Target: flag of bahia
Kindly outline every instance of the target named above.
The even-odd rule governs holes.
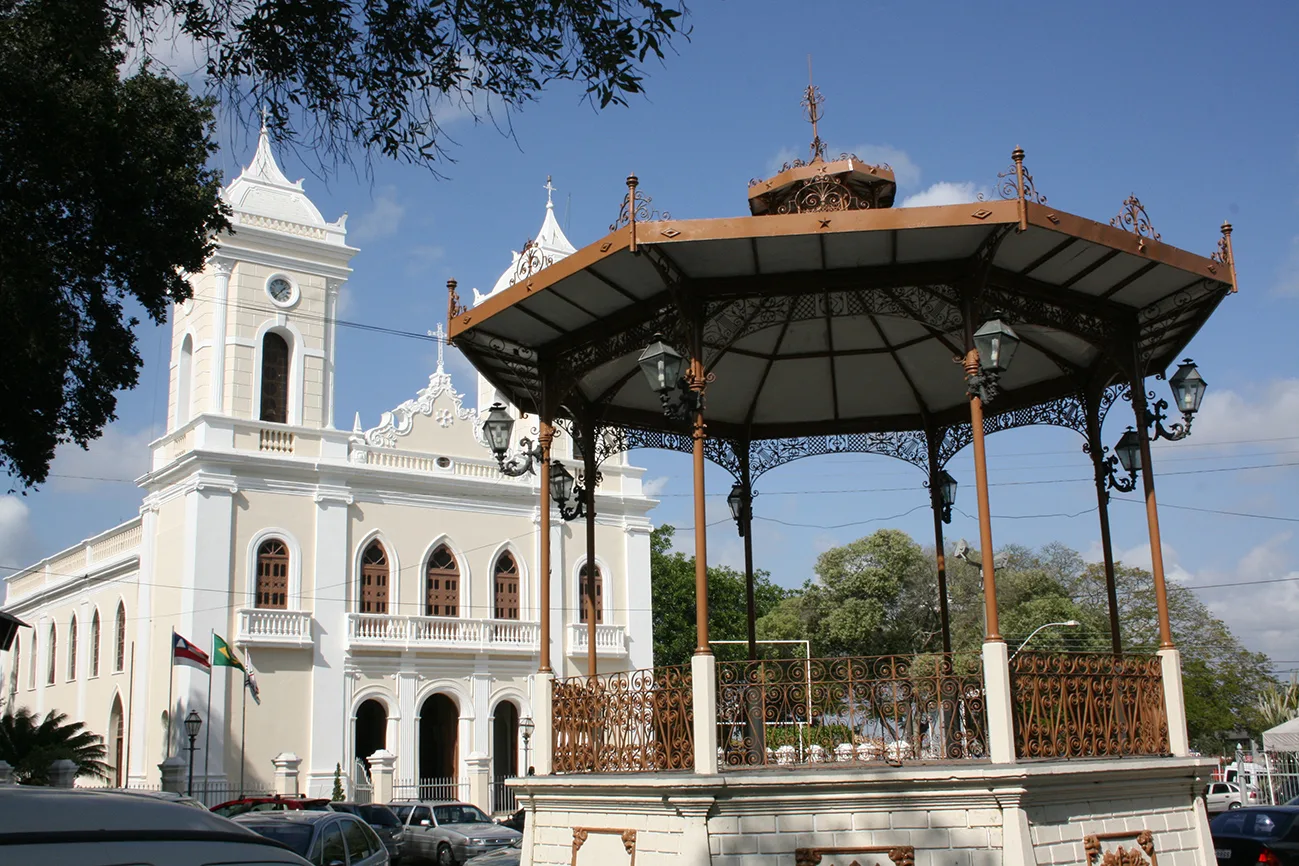
[[[173,631],[172,640],[173,664],[181,664],[190,666],[210,673],[211,665],[207,653],[200,649],[178,634]]]

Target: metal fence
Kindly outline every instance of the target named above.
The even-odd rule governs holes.
[[[1253,753],[1254,761],[1262,770],[1254,776],[1260,802],[1272,805],[1282,805],[1299,796],[1299,752],[1264,752],[1260,750]]]
[[[987,756],[984,688],[979,655],[937,655],[861,657],[718,662],[719,761],[725,769],[778,764],[830,764],[976,758]]]
[[[507,785],[507,781],[516,776],[493,777],[491,788],[491,810],[492,814],[516,812],[518,808],[517,798],[514,790]]]
[[[1147,755],[1169,754],[1168,726],[1162,682],[1162,662],[1158,656],[1133,654],[1119,657],[1098,653],[1053,653],[1021,652],[1010,662],[1010,681],[1017,757],[1028,758],[1066,758]]]
[[[395,780],[393,787],[393,797],[395,801],[408,800],[437,801],[467,801],[470,794],[469,782],[459,780],[453,777],[443,777],[441,778],[425,778],[417,781],[409,780]]]

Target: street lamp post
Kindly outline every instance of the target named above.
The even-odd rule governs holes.
[[[190,710],[183,723],[189,742],[188,750],[189,754],[187,796],[193,796],[194,753],[196,749],[196,741],[203,723],[201,716],[194,710]]]
[[[484,438],[496,459],[500,470],[503,474],[512,477],[518,477],[533,472],[534,463],[543,460],[543,453],[540,445],[534,446],[530,438],[525,437],[520,440],[520,453],[511,457],[507,456],[515,422],[504,405],[500,402],[492,404],[482,426]]]
[[[531,737],[535,728],[535,724],[530,716],[525,716],[519,723],[523,740],[524,752],[524,771],[526,775],[531,775],[530,754],[530,743]]]
[[[1069,620],[1068,621],[1047,623],[1035,629],[1020,645],[1010,657],[1011,660],[1021,652],[1033,638],[1037,634],[1047,628],[1058,627],[1076,628],[1080,626],[1079,620]]]
[[[752,522],[752,488],[744,481],[736,481],[727,497],[727,503],[737,526],[737,530],[744,543],[744,549],[748,654],[750,661],[756,660],[756,604],[755,597],[751,526]],[[745,475],[747,481],[747,459],[744,464]]]

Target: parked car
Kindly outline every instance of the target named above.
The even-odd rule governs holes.
[[[1236,808],[1219,815],[1209,823],[1218,866],[1299,866],[1299,810],[1298,806]]]
[[[278,843],[213,814],[157,798],[105,791],[0,785],[0,862],[49,866],[107,866],[146,863],[156,866],[190,866],[209,863],[305,866],[309,862]]]
[[[519,831],[493,823],[491,819],[474,805],[458,802],[436,802],[408,801],[389,804],[403,824],[403,847],[404,857],[433,859],[439,866],[455,866],[472,857],[506,847],[523,837]]]
[[[497,820],[497,824],[508,827],[523,833],[526,821],[526,808],[519,808],[517,811],[506,817]]]
[[[1205,800],[1206,808],[1209,813],[1215,813],[1240,808],[1245,805],[1256,805],[1258,796],[1252,790],[1244,791],[1236,783],[1220,782],[1212,782],[1206,786],[1203,795]]]
[[[384,844],[365,821],[354,815],[329,811],[293,810],[244,814],[234,819],[235,823],[283,845],[304,858],[313,866],[386,866],[391,862]]]
[[[310,810],[320,811],[328,807],[330,800],[326,798],[286,797],[278,795],[272,796],[251,796],[234,799],[212,807],[211,811],[223,817],[231,818],[251,812],[264,812]]]
[[[391,861],[394,865],[400,861],[403,838],[403,824],[389,807],[379,804],[363,804],[348,802],[330,802],[327,808],[332,811],[349,813],[358,816],[368,824],[383,842],[389,853]]]
[[[513,843],[507,847],[473,857],[467,862],[472,866],[519,866],[521,860],[522,846],[521,840]]]
[[[207,806],[197,799],[184,795],[166,791],[154,791],[134,789],[119,789],[117,793],[145,797],[186,806],[204,811],[209,811]]]

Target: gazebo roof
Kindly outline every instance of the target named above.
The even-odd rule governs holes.
[[[1013,411],[1129,376],[1136,360],[1144,376],[1173,363],[1234,284],[1226,243],[1210,258],[1163,244],[1134,197],[1109,226],[1050,207],[1030,189],[1027,198],[936,207],[890,209],[892,176],[883,169],[862,176],[886,182],[887,201],[857,203],[860,208],[700,220],[663,219],[617,226],[610,234],[464,311],[453,297],[450,336],[467,357],[513,404],[528,412],[541,410],[542,368],[556,399],[570,411],[593,403],[604,422],[653,429],[676,429],[638,373],[637,357],[656,331],[686,348],[683,309],[703,316],[705,367],[717,378],[706,394],[710,435],[747,439],[920,429],[969,419],[964,379],[953,359],[965,352],[964,304],[978,320],[1000,312],[1023,340],[991,412]]]

